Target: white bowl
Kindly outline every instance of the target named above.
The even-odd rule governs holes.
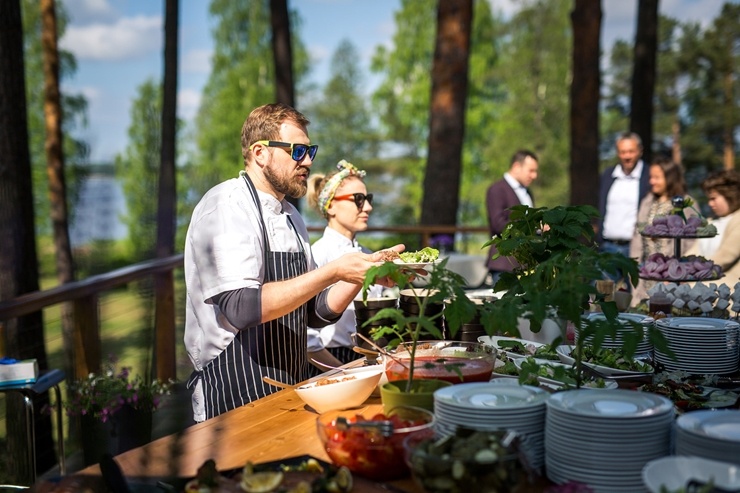
[[[350,408],[359,406],[365,402],[375,389],[383,374],[383,369],[378,364],[378,369],[374,371],[370,370],[358,371],[344,374],[340,373],[319,379],[296,388],[296,392],[301,399],[318,413],[322,413],[330,410]],[[338,380],[338,382],[320,385],[325,379]]]
[[[740,489],[740,466],[732,464],[691,456],[668,456],[648,462],[642,470],[642,478],[645,485],[651,493],[660,493],[662,486],[671,491],[677,490],[686,486],[687,482],[692,478],[706,482],[713,479],[715,486],[730,489]]]

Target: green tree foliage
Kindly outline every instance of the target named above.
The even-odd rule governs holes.
[[[661,16],[659,20],[658,39],[658,64],[657,68],[653,123],[654,131],[654,151],[661,153],[670,153],[675,125],[680,127],[679,114],[682,87],[686,84],[686,56],[682,54],[682,45],[686,42],[682,24],[670,17]],[[613,152],[613,142],[615,136],[629,129],[630,97],[629,99],[633,52],[631,44],[624,40],[617,40],[611,50],[606,75],[607,81],[604,99],[605,105],[602,115],[603,134],[608,137],[609,153]]]
[[[364,95],[364,75],[359,64],[360,57],[357,48],[349,39],[343,39],[333,54],[330,67],[330,79],[324,87],[320,98],[306,107],[306,114],[311,118],[311,127],[309,131],[312,142],[319,144],[319,153],[316,161],[312,166],[313,172],[328,173],[333,172],[338,161],[345,159],[368,171],[366,182],[371,191],[377,195],[389,187],[383,185],[382,175],[386,174],[383,164],[378,157],[380,136],[374,128],[367,101]],[[308,208],[303,208],[311,220],[323,221],[315,211],[308,212]],[[379,208],[373,212],[374,222],[382,221],[383,211]]]
[[[38,0],[23,0],[22,5],[26,89],[29,141],[33,178],[34,202],[37,232],[41,235],[51,235],[48,193],[48,182],[46,173],[45,132],[43,103],[44,95],[43,62],[42,58],[40,6]],[[86,163],[89,148],[85,142],[73,136],[73,131],[87,125],[87,100],[80,94],[69,94],[62,92],[61,101],[63,112],[65,167],[69,212],[73,212],[81,181],[84,177],[84,172],[81,166]],[[60,48],[60,80],[73,76],[77,69],[76,59],[73,54]],[[58,37],[63,37],[67,22],[67,15],[62,2],[58,0],[57,7]]]
[[[155,257],[157,208],[157,186],[161,156],[161,124],[162,90],[160,85],[149,79],[137,89],[138,94],[132,105],[131,114],[131,124],[128,130],[129,143],[123,154],[117,156],[115,162],[116,176],[121,181],[128,212],[122,219],[128,228],[128,240],[131,245],[132,259],[137,262]]]
[[[428,133],[431,86],[430,76],[434,46],[436,23],[436,0],[404,0],[395,16],[396,28],[391,49],[381,46],[377,48],[371,66],[373,72],[381,74],[383,81],[372,96],[373,107],[378,115],[384,136],[400,149],[399,156],[385,162],[395,175],[402,191],[394,200],[394,213],[391,222],[407,224],[419,218],[425,162],[424,155]],[[493,17],[488,2],[475,2],[469,72],[468,103],[460,200],[460,220],[468,224],[485,224],[485,184],[490,181],[490,162],[485,150],[493,138],[493,123],[499,112],[497,105],[501,96],[497,67],[499,22]]]
[[[682,23],[662,15],[659,23],[658,68],[656,80],[654,127],[654,146],[656,151],[669,153],[686,168],[690,187],[704,177],[708,169],[720,169],[723,165],[723,153],[728,147],[736,152],[736,129],[740,121],[739,114],[740,83],[736,74],[740,55],[737,50],[740,34],[740,5],[728,2],[723,7],[722,11],[707,29],[696,23]],[[606,150],[609,160],[613,161],[613,136],[627,128],[629,116],[629,84],[632,61],[631,43],[619,39],[612,47],[607,70],[607,88],[602,116]]]
[[[501,79],[501,85],[504,89],[504,99],[500,104],[495,127],[489,139],[486,157],[496,161],[498,166],[494,179],[498,179],[508,167],[510,157],[518,148],[528,148],[539,154],[540,176],[533,186],[537,206],[550,206],[568,203],[569,127],[562,123],[569,113],[569,91],[572,37],[569,14],[572,7],[571,2],[552,2],[544,0],[521,1],[522,7],[506,24],[506,31],[500,35],[504,40],[496,71]]]
[[[723,5],[722,10],[709,28],[704,31],[699,42],[691,72],[697,83],[692,85],[686,94],[687,121],[685,131],[685,154],[684,165],[688,168],[704,166],[709,169],[719,169],[723,167],[723,153],[737,154],[737,128],[740,123],[740,78],[737,73],[740,62],[740,4],[728,2]],[[724,165],[732,165],[733,159],[727,155]]]
[[[227,0],[211,0],[210,13],[218,22],[213,31],[214,49],[211,74],[203,92],[201,105],[195,123],[196,149],[188,181],[195,197],[199,197],[216,183],[235,176],[243,167],[240,142],[241,127],[250,112],[254,107],[275,101],[275,75],[271,39],[269,6],[266,0],[253,0],[238,2]],[[292,13],[291,18],[295,80],[299,83],[308,66],[306,51],[297,34],[300,23],[296,13]]]

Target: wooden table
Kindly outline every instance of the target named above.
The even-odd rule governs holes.
[[[135,478],[193,477],[200,466],[208,459],[214,459],[219,470],[226,470],[243,467],[246,462],[262,463],[304,455],[309,455],[330,462],[317,434],[316,421],[318,414],[306,405],[293,390],[282,390],[271,395],[201,423],[192,426],[177,434],[169,435],[115,457],[125,476]],[[409,476],[405,479],[388,482],[394,489],[410,493],[424,493]],[[542,492],[548,484],[544,478],[537,478],[534,483],[523,482],[516,492]],[[382,405],[379,397],[371,396],[362,407],[375,412],[382,412]],[[99,465],[93,465],[77,473],[83,475],[101,475]]]
[[[226,470],[243,467],[246,462],[261,463],[284,459],[295,456],[308,455],[330,462],[317,433],[316,425],[317,413],[307,406],[293,390],[283,390],[188,428],[181,432],[163,437],[139,448],[133,449],[115,457],[125,476],[130,477],[192,477],[206,460],[214,459],[219,470]],[[410,478],[392,483],[403,491],[420,492]],[[371,396],[363,407],[382,413],[382,405],[379,397]],[[100,475],[99,465],[93,465],[77,473],[84,475]]]

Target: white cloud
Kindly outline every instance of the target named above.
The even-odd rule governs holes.
[[[102,97],[102,93],[99,87],[92,86],[84,86],[80,87],[70,88],[71,92],[75,94],[81,93],[85,98],[90,105],[96,104]]]
[[[111,24],[93,24],[86,26],[69,26],[59,45],[75,54],[78,60],[102,60],[107,61],[114,60],[118,61],[137,57],[155,51],[161,51],[163,25],[161,16],[138,16],[123,18]]]
[[[178,108],[178,116],[188,121],[194,118],[200,105],[201,99],[201,95],[200,91],[189,89],[183,89],[178,92],[177,102]]]
[[[201,74],[210,74],[211,68],[211,59],[212,51],[205,49],[195,49],[189,51],[182,56],[181,61],[181,68],[184,73]]]
[[[65,10],[69,13],[71,22],[75,24],[85,24],[93,22],[108,22],[119,16],[119,12],[112,6],[108,0],[64,0],[64,4]]]

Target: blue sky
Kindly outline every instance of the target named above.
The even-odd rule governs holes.
[[[70,18],[66,33],[60,41],[61,46],[75,54],[79,68],[74,77],[64,81],[64,90],[73,93],[83,93],[89,101],[89,127],[82,136],[91,144],[91,160],[95,162],[111,160],[126,147],[130,107],[138,86],[149,78],[160,79],[162,68],[163,20],[164,0],[58,0],[64,3]],[[349,38],[360,51],[370,88],[372,84],[368,67],[371,54],[377,45],[390,43],[394,30],[394,12],[400,4],[400,0],[289,0],[289,7],[297,9],[303,21],[300,32],[314,63],[312,79],[320,84],[327,77],[329,59],[341,39]],[[178,97],[178,115],[188,122],[196,112],[200,101],[200,93],[209,75],[212,46],[211,32],[214,24],[208,13],[209,0],[180,0],[180,29]],[[602,47],[610,46],[615,39],[631,39],[634,33],[637,0],[602,0],[604,15],[602,33]],[[725,0],[660,0],[660,12],[679,19],[707,23],[718,14]],[[508,15],[515,11],[523,0],[491,0],[494,9]]]

